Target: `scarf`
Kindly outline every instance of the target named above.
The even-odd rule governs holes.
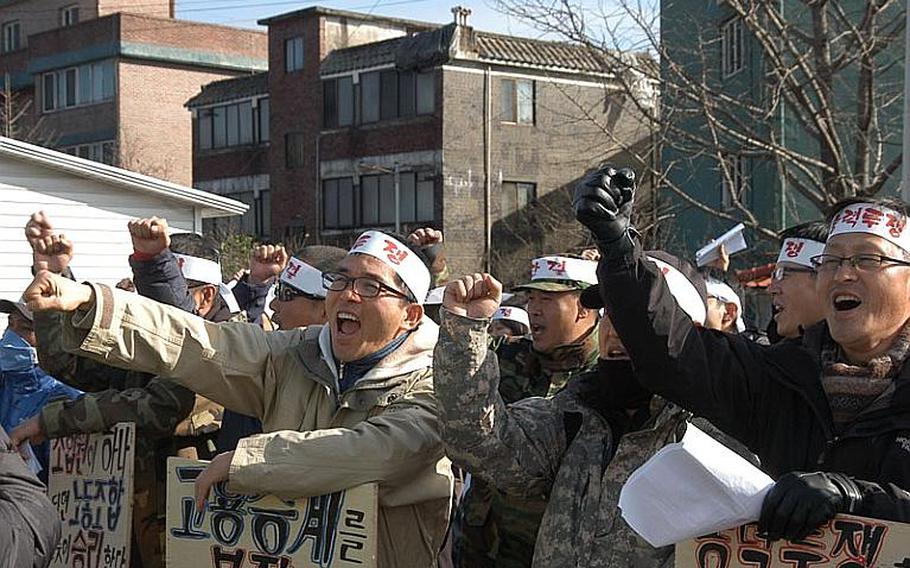
[[[822,350],[822,385],[831,409],[836,432],[840,434],[846,426],[856,419],[858,415],[886,393],[900,370],[910,350],[910,322],[900,332],[892,345],[886,353],[863,364],[855,365],[843,362],[844,357],[838,345],[829,338]]]
[[[393,340],[377,351],[360,359],[343,364],[342,375],[339,380],[339,392],[343,393],[352,387],[355,383],[369,372],[377,363],[390,354],[403,344],[413,331],[408,331]]]

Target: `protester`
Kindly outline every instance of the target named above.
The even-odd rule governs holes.
[[[249,268],[239,271],[234,277],[232,291],[238,302],[239,306],[247,315],[248,321],[262,326],[272,316],[268,312],[270,293],[275,286],[279,276],[287,264],[288,256],[284,246],[280,245],[261,244],[254,247],[250,255]]]
[[[44,367],[62,380],[91,393],[74,402],[59,401],[47,405],[37,417],[24,422],[9,434],[15,444],[29,439],[34,444],[44,440],[79,433],[103,432],[118,422],[135,422],[137,431],[133,525],[132,565],[147,567],[164,566],[163,537],[166,503],[166,458],[178,452],[175,430],[194,413],[196,398],[193,392],[171,381],[158,378],[151,374],[119,369],[65,352],[62,342],[63,314],[50,312],[35,314],[39,359]],[[175,303],[195,309],[196,304],[210,316],[225,314],[226,310],[215,286],[194,285],[192,293],[182,279],[182,288],[174,286],[175,278],[183,279],[175,258],[168,248],[170,244],[166,221],[154,218],[134,221],[128,225],[135,253],[130,260],[133,267],[135,283],[142,294],[154,294],[156,299]],[[56,233],[48,217],[42,212],[36,212],[28,222],[24,231],[33,251],[33,271],[47,270],[72,277],[69,265],[73,257],[74,245],[70,240]],[[195,241],[198,250],[189,248],[194,238],[182,237],[187,247],[183,252],[200,252],[212,248],[209,243]],[[200,422],[211,422],[211,413],[199,412]],[[184,444],[197,446],[197,439],[183,439]]]
[[[327,323],[326,304],[325,300],[327,291],[323,284],[323,273],[336,270],[338,263],[347,255],[346,251],[337,247],[318,245],[304,247],[297,251],[280,274],[275,296],[270,305],[273,312],[272,320],[277,324],[279,329],[285,330],[312,325],[322,325]]]
[[[803,332],[824,319],[824,300],[816,291],[817,274],[811,259],[823,253],[828,231],[828,225],[820,221],[816,221],[798,225],[781,232],[781,247],[775,268],[772,274],[772,282],[768,289],[772,299],[776,333],[779,337],[790,338],[799,337]]]
[[[0,341],[0,426],[8,430],[35,416],[50,402],[56,399],[72,400],[82,396],[82,392],[58,381],[40,368],[35,346],[37,342],[33,322],[33,316],[24,303],[0,299],[0,312],[8,314],[8,326]],[[49,445],[43,441],[32,448],[41,468],[39,477],[46,482],[49,457]]]
[[[600,352],[597,371],[583,373],[552,398],[529,398],[507,405],[498,391],[499,374],[495,360],[486,349],[487,335],[483,329],[499,303],[500,284],[491,276],[477,274],[449,284],[446,291],[439,342],[436,347],[434,380],[440,405],[440,422],[447,453],[457,464],[509,494],[550,496],[533,549],[533,566],[640,567],[673,566],[672,546],[654,550],[621,520],[618,504],[620,490],[627,477],[656,451],[682,434],[691,415],[641,389],[634,380],[632,365],[608,318],[600,320]],[[695,269],[663,253],[655,253],[651,260],[672,276],[671,292],[697,324],[705,322],[705,286]],[[583,291],[580,301],[591,310],[603,306],[596,286]],[[699,420],[695,422],[706,431],[719,435],[710,425]]]
[[[528,314],[525,309],[515,306],[504,306],[497,309],[492,318],[488,332],[491,337],[495,338],[518,339],[525,337],[530,333],[530,322]]]
[[[579,300],[583,289],[596,284],[596,262],[567,256],[546,256],[532,261],[531,280],[514,289],[528,294],[527,312],[530,326],[530,340],[501,343],[496,351],[501,373],[498,390],[506,404],[536,396],[549,397],[559,392],[576,376],[596,366],[598,353],[597,325],[599,312],[584,307]],[[463,497],[453,526],[455,562],[457,566],[470,567],[494,564],[498,566],[530,566],[539,527],[548,502],[547,496],[542,494],[503,494],[475,476]]]
[[[268,333],[247,322],[215,324],[175,309],[98,284],[78,284],[48,272],[39,272],[26,295],[33,309],[68,311],[64,340],[83,355],[148,372],[168,372],[177,381],[234,410],[260,418],[267,433],[242,440],[235,451],[218,455],[196,481],[200,505],[212,484],[225,479],[231,492],[273,494],[285,499],[326,494],[372,481],[380,484],[378,566],[431,566],[444,540],[452,489],[452,476],[440,441],[432,383],[432,352],[439,329],[424,318],[421,303],[429,290],[430,274],[419,254],[394,236],[372,231],[362,234],[335,272],[326,274],[328,325]]]
[[[27,467],[10,441],[5,430],[0,426],[0,553],[0,568],[44,568],[49,565],[60,537],[61,525],[57,508],[46,495],[46,488]]]
[[[705,323],[705,327],[729,333],[743,333],[746,329],[742,314],[742,303],[737,293],[727,283],[709,276],[705,281],[707,293],[707,317]]]
[[[757,452],[763,468],[777,480],[763,503],[758,529],[770,539],[800,540],[839,512],[906,522],[910,519],[910,461],[905,442],[910,425],[910,386],[906,380],[910,305],[910,231],[906,231],[906,207],[900,202],[855,200],[840,203],[832,209],[831,230],[823,254],[812,259],[817,271],[816,290],[823,302],[825,322],[806,330],[802,338],[767,347],[733,335],[695,327],[667,291],[667,282],[659,270],[645,260],[630,221],[635,184],[633,171],[608,167],[588,175],[576,188],[574,206],[577,219],[590,229],[603,255],[598,273],[605,306],[632,359],[640,385],[707,418]]]

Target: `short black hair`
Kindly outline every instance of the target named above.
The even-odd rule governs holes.
[[[292,256],[306,263],[323,272],[331,271],[337,268],[337,264],[347,255],[347,251],[339,247],[323,245],[312,245],[302,247],[294,252]]]
[[[779,233],[779,239],[782,241],[789,238],[796,238],[810,240],[822,243],[826,242],[829,230],[829,223],[820,220],[816,220],[788,227]]]
[[[220,264],[221,258],[221,253],[220,246],[214,239],[193,233],[179,233],[171,236],[171,242],[170,249],[173,253],[196,257],[212,261]]]
[[[825,218],[826,224],[830,225],[836,215],[844,208],[851,205],[862,203],[867,203],[894,210],[902,214],[906,217],[910,214],[910,208],[907,203],[897,198],[889,197],[848,197],[837,202],[830,207]]]

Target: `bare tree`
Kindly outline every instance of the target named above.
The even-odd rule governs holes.
[[[34,107],[34,99],[27,93],[23,91],[17,91],[12,88],[12,83],[9,73],[4,73],[0,87],[0,135],[44,146],[52,146],[56,137],[45,128],[43,117],[35,118]]]
[[[901,132],[904,5],[896,0],[791,0],[719,0],[714,9],[723,11],[735,26],[705,25],[707,3],[644,0],[615,0],[592,9],[577,0],[496,0],[497,8],[547,33],[591,49],[650,126],[661,159],[640,155],[632,164],[662,190],[675,195],[678,202],[719,218],[743,222],[761,236],[774,238],[779,227],[757,214],[743,194],[733,158],[750,158],[768,167],[795,197],[782,206],[792,212],[803,202],[822,210],[846,196],[870,196],[896,184],[901,163]],[[736,92],[724,78],[722,45],[728,41],[739,42],[739,58],[747,41],[759,50],[749,61],[757,64],[764,87],[753,92]],[[714,164],[729,189],[728,202],[723,207],[688,190],[678,174],[688,161],[706,159]],[[659,6],[672,9],[674,21],[661,32]],[[660,104],[648,105],[643,92],[660,85]]]

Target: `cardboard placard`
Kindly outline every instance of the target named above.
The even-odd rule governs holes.
[[[214,486],[202,513],[197,513],[194,498],[194,481],[208,464],[204,462],[171,457],[168,461],[167,544],[167,567],[172,568],[256,568],[263,566],[282,568],[338,568],[349,567],[368,568],[376,566],[378,490],[374,483],[323,496],[289,501],[272,496],[239,495],[229,492],[222,483]]]
[[[135,428],[134,423],[119,423],[107,434],[79,434],[51,440],[49,483],[49,497],[59,512],[62,525],[61,538],[55,551],[50,566],[54,568],[125,568],[129,566],[131,542]]]
[[[910,568],[910,525],[846,515],[839,515],[802,542],[778,541],[770,543],[757,535],[757,524],[752,524],[679,543],[675,547],[675,568],[811,568],[825,566],[834,566],[840,568],[895,568]]]

